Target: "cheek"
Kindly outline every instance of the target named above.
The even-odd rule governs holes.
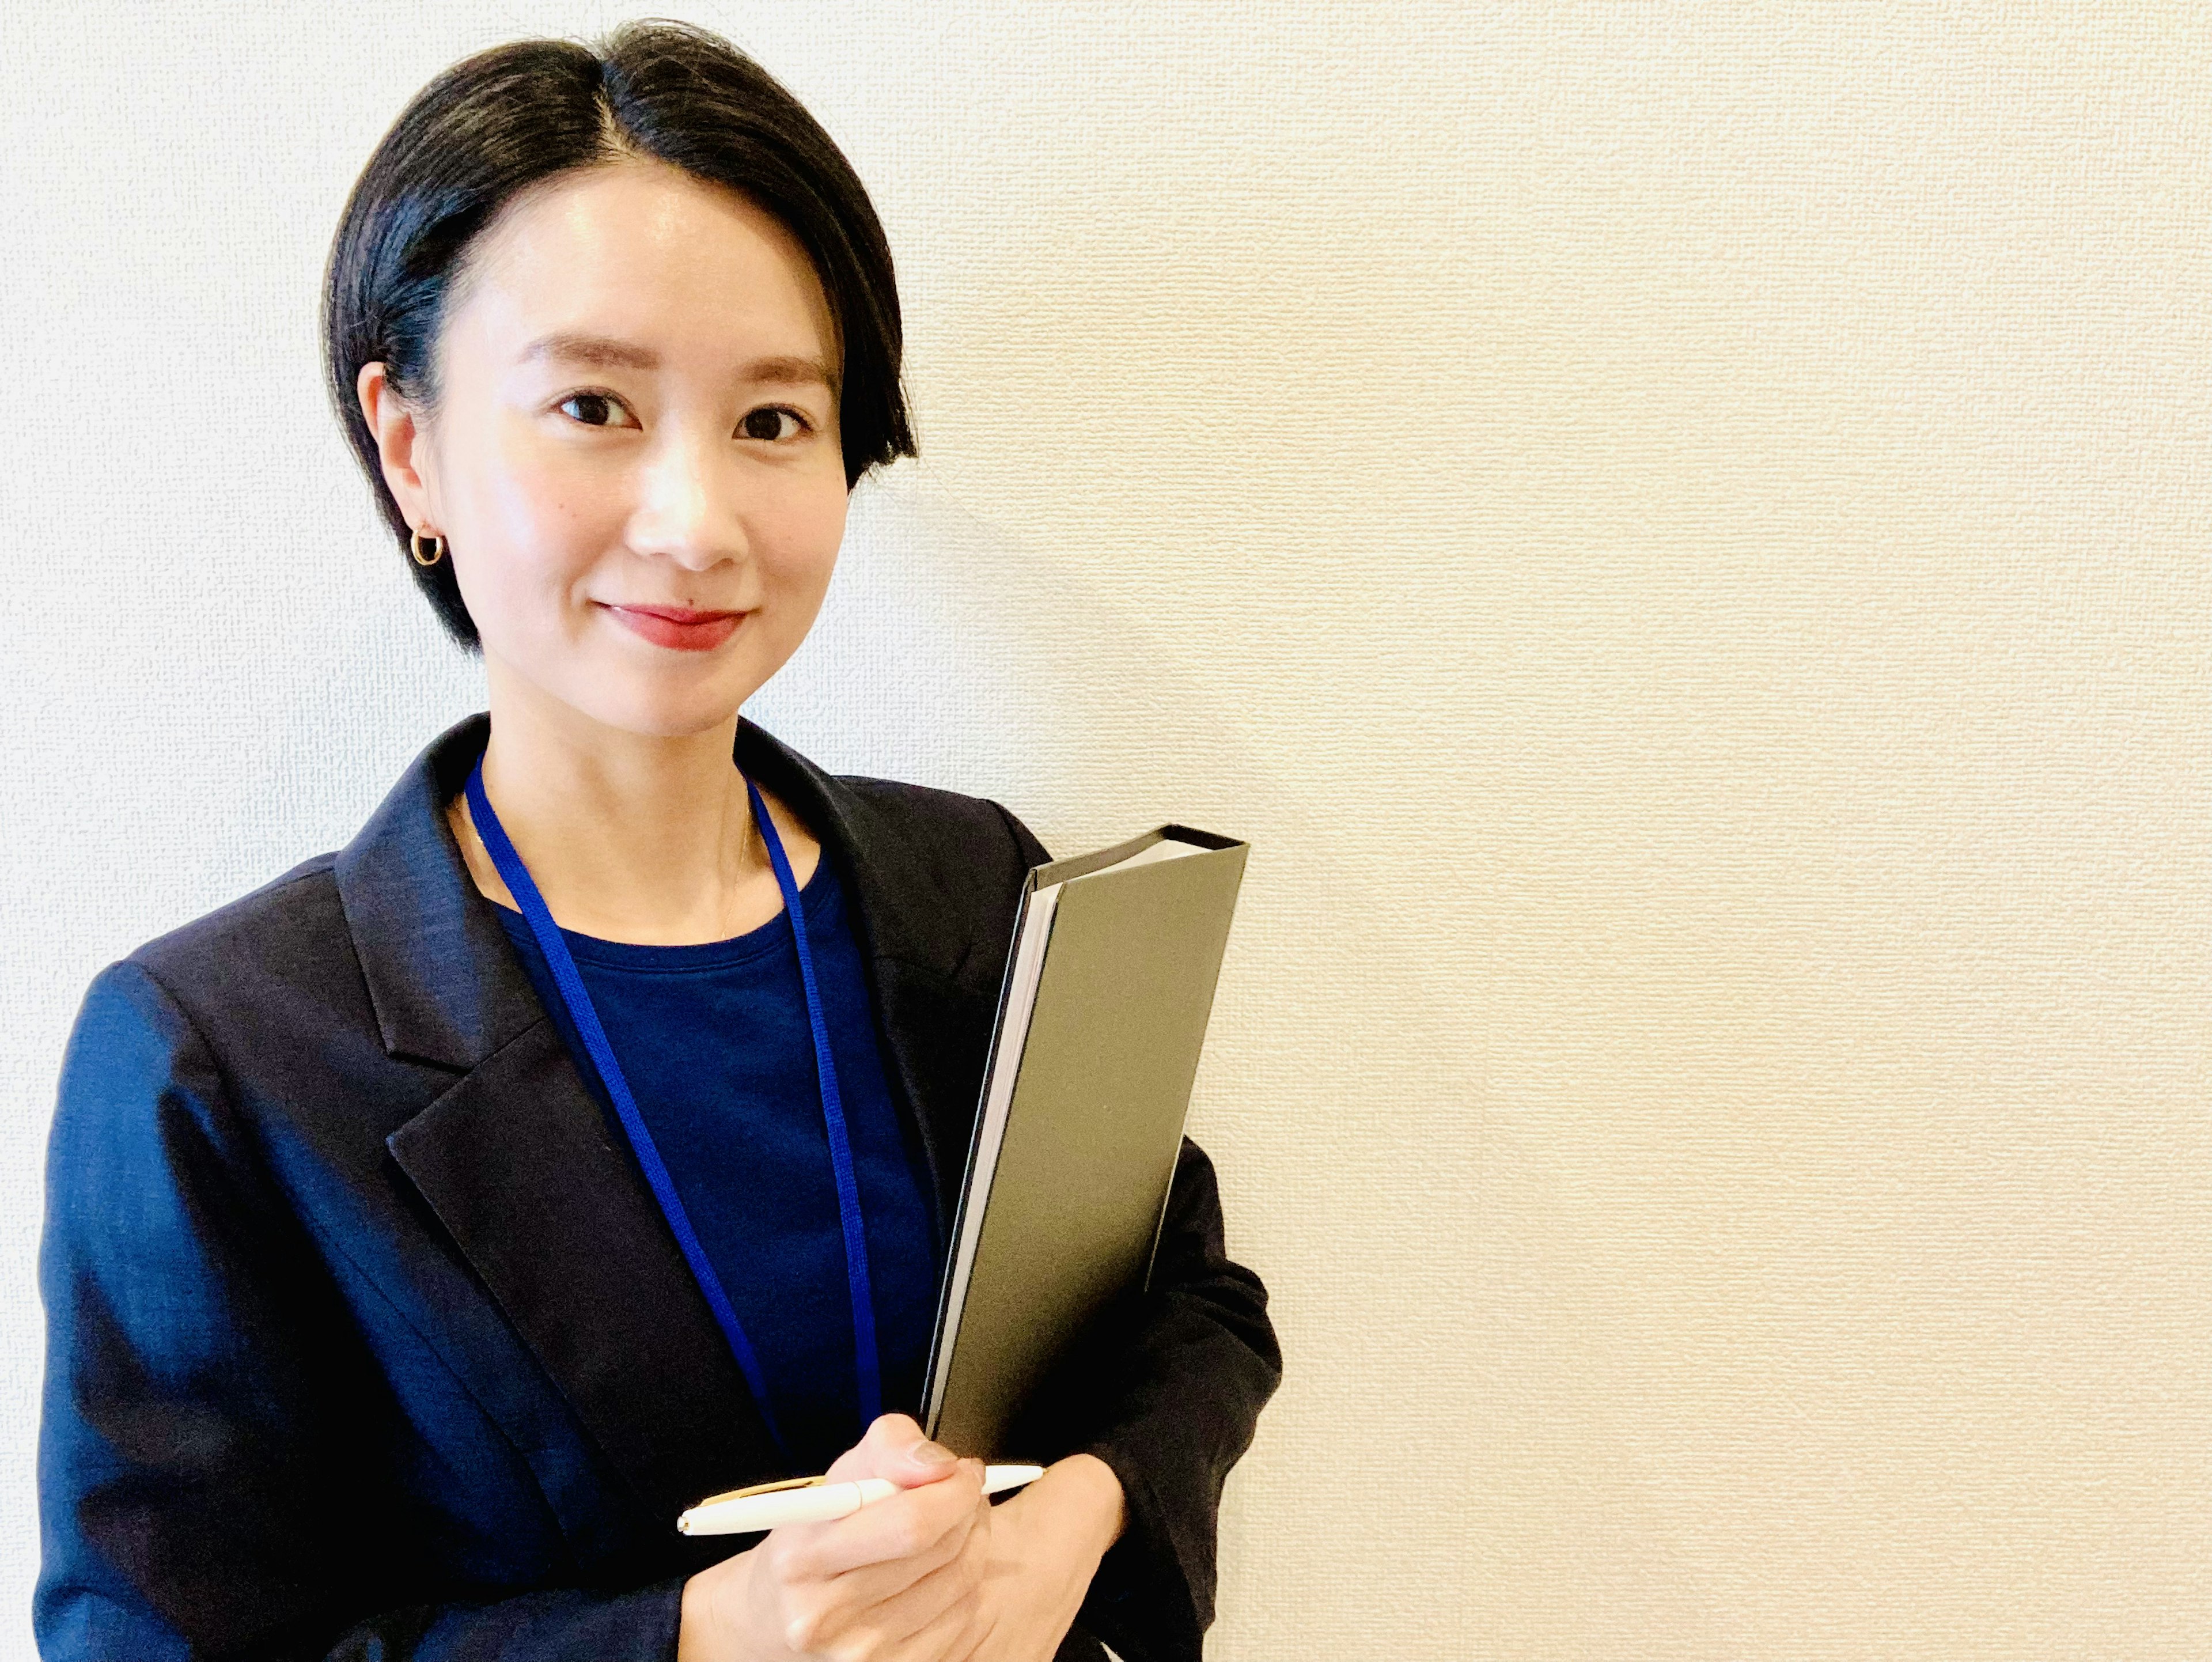
[[[795,582],[828,583],[839,547],[845,540],[845,511],[850,504],[845,490],[845,469],[836,467],[795,480],[777,496],[770,510],[781,563]]]
[[[811,478],[800,488],[780,495],[771,514],[763,516],[763,527],[770,534],[761,539],[773,549],[769,559],[775,580],[794,599],[806,598],[817,604],[831,577],[845,529],[848,502],[841,468],[830,479]]]
[[[471,558],[456,568],[479,629],[508,634],[556,626],[568,593],[618,536],[625,510],[617,480],[576,466],[574,458],[531,442],[527,434],[501,433],[496,422],[485,424],[493,435],[470,460],[467,540]],[[493,617],[479,614],[478,591]]]

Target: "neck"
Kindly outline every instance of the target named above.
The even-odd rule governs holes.
[[[724,939],[768,921],[780,909],[781,897],[763,844],[754,829],[744,779],[732,761],[738,715],[701,733],[663,736],[613,728],[516,680],[488,661],[492,732],[483,764],[486,794],[554,917],[564,928],[611,940],[666,945]],[[451,817],[478,887],[501,904],[513,904],[467,818],[465,798],[455,798]],[[794,872],[802,882],[812,864],[813,841],[772,803]]]

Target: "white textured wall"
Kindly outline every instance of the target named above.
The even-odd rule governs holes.
[[[873,187],[902,265],[925,459],[865,492],[820,633],[755,714],[823,761],[1000,794],[1066,850],[1172,815],[1250,836],[1256,851],[1194,1114],[1224,1172],[1233,1245],[1273,1286],[1290,1377],[1231,1494],[1219,1658],[2201,1658],[2212,1653],[2212,41],[2201,9],[1950,4],[699,4],[812,105]],[[416,747],[479,694],[410,593],[319,399],[313,308],[324,246],[352,174],[408,94],[461,52],[518,33],[595,29],[619,13],[562,4],[72,4],[7,9],[0,319],[6,764],[0,800],[0,1650],[26,1655],[39,1316],[30,1282],[43,1133],[65,1028],[88,977],[131,945],[347,837]]]

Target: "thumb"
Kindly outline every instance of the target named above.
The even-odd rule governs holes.
[[[902,1413],[878,1416],[860,1441],[834,1461],[827,1475],[831,1481],[846,1482],[875,1476],[908,1488],[940,1481],[951,1476],[958,1468],[957,1458],[950,1451],[927,1439],[916,1422]]]

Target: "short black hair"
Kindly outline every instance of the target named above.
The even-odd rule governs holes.
[[[594,46],[549,39],[520,40],[474,54],[447,69],[416,94],[378,145],[346,201],[325,271],[323,322],[326,376],[341,423],[403,551],[410,529],[383,478],[375,441],[359,408],[356,383],[362,365],[381,360],[398,394],[425,405],[435,400],[434,353],[450,286],[470,242],[520,191],[557,174],[639,155],[740,192],[783,222],[809,254],[837,326],[842,364],[838,407],[848,490],[872,467],[919,453],[901,380],[902,332],[891,252],[868,195],[846,157],[805,107],[760,65],[715,33],[683,23],[651,19],[623,24]],[[480,643],[447,560],[409,567],[454,639],[472,648]]]

